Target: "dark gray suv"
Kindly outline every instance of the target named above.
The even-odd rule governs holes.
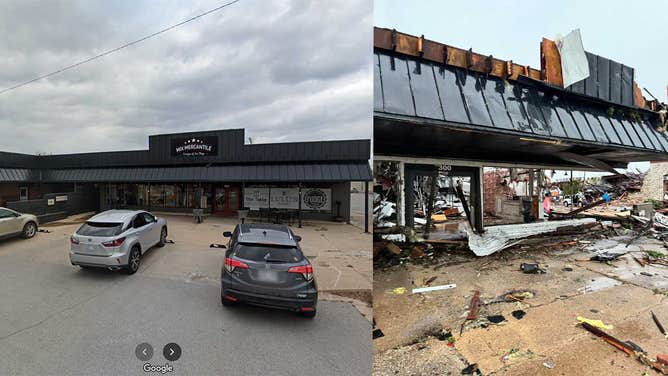
[[[224,307],[240,302],[266,307],[290,310],[308,317],[316,317],[317,289],[312,266],[299,247],[300,237],[294,234],[288,226],[265,224],[242,224],[236,226],[233,232],[225,232],[224,236],[230,238],[221,275],[221,300]]]

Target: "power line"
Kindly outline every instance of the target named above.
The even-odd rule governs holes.
[[[0,95],[10,91],[40,80],[63,72],[74,68],[100,58],[130,46],[134,45],[161,34],[210,14],[232,5],[242,0],[234,0],[183,21],[141,38],[127,43],[113,49],[108,50],[99,54],[49,73],[37,77],[10,87],[0,90]]]

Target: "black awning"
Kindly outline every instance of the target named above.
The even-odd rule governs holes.
[[[47,182],[296,182],[355,181],[372,181],[371,169],[366,162],[342,164],[309,164],[243,165],[199,167],[156,167],[134,168],[57,169],[43,171],[43,177],[42,181]]]
[[[28,169],[6,168],[0,168],[0,182],[35,182],[39,181],[39,174],[37,171]]]
[[[635,112],[625,108],[579,100],[568,93],[515,81],[508,81],[459,68],[440,65],[416,58],[397,55],[387,52],[377,51],[374,56],[374,84],[375,144],[376,152],[396,148],[397,145],[383,145],[379,131],[386,132],[391,128],[379,128],[379,119],[384,125],[418,123],[422,126],[450,127],[477,131],[478,142],[471,142],[471,147],[480,144],[479,137],[506,136],[500,143],[511,149],[516,149],[517,137],[551,141],[560,143],[560,150],[576,149],[585,154],[600,154],[602,159],[617,162],[660,159],[668,159],[668,140],[664,132],[658,132],[652,124],[656,119],[641,110]],[[437,142],[452,147],[447,138],[442,138]],[[498,147],[490,148],[490,152],[499,151]],[[401,132],[396,133],[387,138],[397,137]],[[403,143],[411,143],[405,138]]]

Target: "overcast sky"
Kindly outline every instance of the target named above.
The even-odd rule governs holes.
[[[281,1],[243,0],[236,4],[159,36],[64,73],[0,95],[0,150],[27,153],[60,153],[136,149],[147,148],[149,134],[229,128],[246,128],[246,134],[254,143],[313,140],[372,138],[372,4],[370,0],[348,1]],[[227,2],[211,0],[183,1],[51,1],[3,0],[0,5],[0,89],[28,80],[133,40]]]
[[[573,29],[580,28],[585,50],[606,57],[634,68],[636,80],[641,88],[646,87],[660,100],[666,102],[666,87],[668,83],[666,36],[667,15],[664,2],[600,1],[579,1],[571,0],[555,2],[539,1],[418,1],[376,0],[374,8],[374,25],[381,27],[394,28],[399,31],[417,36],[425,34],[425,38],[462,48],[472,48],[476,52],[533,67],[540,69],[540,42],[543,37],[554,39],[557,34],[565,35]],[[634,164],[630,167],[649,168],[649,163]]]

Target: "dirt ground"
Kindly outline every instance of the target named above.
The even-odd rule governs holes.
[[[433,251],[433,258],[404,260],[398,265],[376,264],[374,271],[374,315],[376,326],[385,336],[374,340],[373,375],[460,375],[469,364],[477,363],[483,375],[640,375],[657,373],[576,325],[578,316],[600,320],[614,328],[605,331],[624,341],[629,340],[641,346],[652,358],[661,353],[668,353],[668,341],[659,331],[652,320],[650,311],[654,312],[664,325],[668,325],[668,266],[640,266],[630,255],[641,256],[648,250],[666,253],[663,242],[645,236],[626,246],[631,237],[617,230],[617,234],[593,233],[589,235],[550,237],[533,240],[486,257],[477,258],[465,247]],[[460,329],[467,315],[469,302],[475,290],[480,290],[481,304],[477,318],[503,314],[505,322],[493,324],[485,320],[469,322],[460,336]],[[610,263],[580,260],[590,258],[596,250],[623,251],[631,252]],[[420,287],[435,277],[430,286],[456,284],[456,288],[411,295],[411,288]],[[524,274],[520,269],[520,263],[538,263],[546,272],[542,274]],[[525,300],[507,302],[504,298],[510,292],[531,292]],[[521,319],[515,318],[512,313],[519,310],[526,312]],[[574,240],[578,243],[563,246],[559,243]]]

